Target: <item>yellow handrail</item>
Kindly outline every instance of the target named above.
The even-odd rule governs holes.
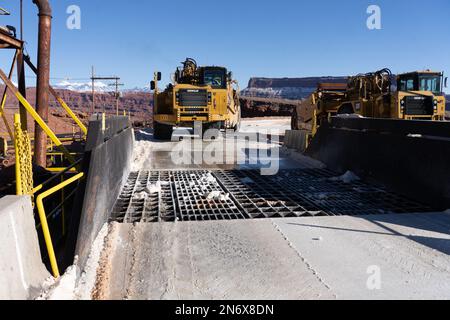
[[[85,136],[87,136],[88,131],[86,127],[75,114],[65,102],[50,85],[49,89],[51,93],[55,98],[61,106],[69,115],[75,122],[79,127],[81,129]]]
[[[20,93],[11,81],[7,77],[0,68],[0,77],[9,89],[13,92],[16,97],[26,109],[36,122],[44,131],[57,147],[59,147],[64,154],[65,154],[67,158],[71,163],[75,163],[75,160],[69,152],[62,143],[39,115],[24,97]]]
[[[50,92],[58,102],[60,105],[75,122],[79,127],[81,129],[85,136],[87,136],[88,130],[84,124],[82,122],[65,102],[57,93],[54,89],[53,87],[49,86],[49,90]],[[38,70],[37,69],[31,61],[30,57],[27,54],[24,58],[25,61],[31,69],[36,75],[38,74]]]
[[[50,233],[47,221],[47,217],[45,211],[43,203],[44,199],[59,191],[69,185],[83,178],[85,173],[79,173],[79,174],[50,189],[46,191],[39,195],[36,199],[36,205],[38,212],[43,233],[49,257],[53,275],[55,278],[59,278],[60,276],[59,270]]]

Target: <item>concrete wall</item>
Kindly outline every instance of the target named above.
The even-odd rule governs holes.
[[[33,299],[39,295],[41,287],[45,280],[51,276],[42,262],[39,246],[33,211],[30,198],[26,196],[22,197],[8,196],[0,199],[0,300],[20,300]]]
[[[364,119],[334,119],[332,124],[322,126],[308,149],[307,154],[324,163],[331,169],[342,172],[350,170],[362,176],[372,177],[397,192],[428,205],[437,210],[445,210],[450,208],[450,139],[446,136],[450,134],[450,123],[435,123],[423,121],[415,123],[411,121]]]
[[[79,258],[79,266],[83,269],[90,252],[91,246],[102,227],[108,220],[111,212],[119,194],[130,173],[134,141],[134,133],[128,118],[124,117],[115,117],[106,121],[106,129],[102,130],[101,120],[90,121],[89,132],[85,156],[85,172],[87,172],[87,178],[85,182],[84,200],[81,210],[81,215],[79,221],[79,226],[72,229],[78,230],[75,253]]]

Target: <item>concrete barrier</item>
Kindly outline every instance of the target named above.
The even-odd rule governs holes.
[[[47,278],[52,277],[49,273],[42,262],[41,254],[35,224],[34,215],[30,198],[26,196],[22,197],[9,196],[0,199],[0,233],[1,237],[0,244],[0,300],[23,300],[36,298],[39,294],[41,290],[41,286]]]
[[[450,208],[450,141],[448,137],[450,130],[450,122],[435,123],[422,121],[415,123],[408,121],[372,119],[333,119],[331,124],[322,125],[307,151],[308,155],[324,163],[333,170],[341,172],[350,170],[361,176],[369,176],[388,186],[392,190],[429,205],[438,210],[445,210]]]
[[[134,141],[134,134],[129,119],[125,117],[115,117],[106,120],[104,131],[102,127],[102,120],[95,120],[90,122],[83,168],[86,178],[76,201],[80,207],[78,216],[73,216],[70,229],[69,242],[75,246],[65,252],[67,265],[71,263],[75,254],[79,257],[78,265],[83,269],[90,253],[91,246],[102,227],[107,221],[119,194],[130,173]]]
[[[293,149],[299,152],[305,152],[306,150],[308,136],[308,132],[304,130],[288,130],[285,135],[284,142],[284,146],[289,149]]]

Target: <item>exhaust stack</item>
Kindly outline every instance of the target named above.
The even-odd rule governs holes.
[[[51,28],[52,12],[50,4],[48,0],[33,0],[33,2],[38,8],[39,12],[38,53],[38,62],[37,66],[38,70],[37,78],[36,107],[36,111],[45,122],[48,122],[49,114],[49,93],[50,71],[50,59],[51,37]],[[37,165],[45,168],[47,165],[46,161],[47,145],[47,137],[44,131],[40,127],[36,125],[35,130],[35,161]]]

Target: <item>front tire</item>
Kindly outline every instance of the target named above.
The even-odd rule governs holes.
[[[298,117],[297,110],[294,110],[294,112],[291,118],[291,129],[294,130],[299,130],[299,126],[298,124],[299,120]]]
[[[220,135],[221,123],[222,122],[216,122],[212,123],[203,123],[202,128],[203,132],[203,139],[210,138],[214,139],[212,140],[218,139]],[[213,136],[211,137],[208,135],[207,137],[206,134],[208,131],[209,130],[213,130],[215,131]]]
[[[171,140],[173,132],[173,126],[169,125],[162,124],[157,122],[154,122],[153,129],[154,127],[154,138],[157,140]]]

